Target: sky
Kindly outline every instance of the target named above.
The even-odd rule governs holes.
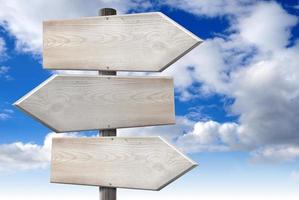
[[[205,41],[159,75],[173,76],[175,88],[176,125],[125,129],[117,130],[120,136],[137,136],[160,135],[172,143],[200,165],[159,192],[123,189],[118,189],[118,199],[146,199],[235,200],[239,199],[272,200],[297,200],[299,193],[299,41],[299,1],[209,0],[166,0],[162,1],[130,0],[104,0],[100,1],[68,0],[26,0],[0,0],[0,195],[0,199],[51,200],[79,200],[88,199],[95,200],[99,198],[98,187],[51,184],[49,180],[50,173],[49,164],[52,137],[71,136],[93,136],[99,134],[95,131],[57,134],[14,107],[13,103],[53,74],[60,73],[87,73],[83,72],[49,71],[42,68],[42,20],[76,18],[97,15],[98,9],[105,7],[114,7],[119,14],[158,11],[162,12]]]

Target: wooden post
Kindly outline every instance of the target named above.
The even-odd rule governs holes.
[[[99,188],[100,196],[100,200],[116,200],[116,196],[117,190],[116,188],[100,187]],[[101,16],[116,15],[117,13],[117,11],[115,9],[111,8],[104,8],[99,10],[99,15]],[[117,136],[117,130],[115,129],[109,129],[105,130],[100,130],[102,137]],[[117,75],[117,72],[115,71],[99,71],[99,75]]]

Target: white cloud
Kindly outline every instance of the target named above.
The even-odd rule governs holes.
[[[299,113],[298,109],[299,103],[299,71],[297,67],[299,60],[297,56],[299,52],[299,46],[293,46],[295,47],[276,52],[270,57],[249,66],[249,67],[239,70],[233,75],[232,86],[232,95],[235,99],[234,103],[231,107],[232,113],[240,115],[240,122],[246,130],[246,134],[251,138],[253,143],[262,145],[267,144],[298,144],[299,140],[298,136],[299,124],[298,117]]]
[[[9,114],[5,113],[0,113],[0,122],[2,120],[3,121],[9,119],[11,116]]]
[[[97,71],[90,71],[84,70],[86,71],[80,70],[56,70],[52,72],[55,74],[62,74],[77,75],[83,75],[81,74],[90,75],[98,75],[99,72]]]
[[[274,2],[260,2],[249,7],[244,14],[237,13],[232,20],[227,36],[217,37],[207,40],[200,46],[174,65],[171,74],[180,77],[190,77],[190,79],[182,79],[177,82],[182,91],[186,91],[196,82],[202,83],[199,89],[203,98],[207,94],[220,94],[226,97],[234,99],[232,105],[228,106],[230,113],[240,117],[237,123],[197,122],[193,130],[177,140],[182,146],[186,146],[190,151],[217,150],[235,150],[246,149],[251,152],[254,160],[278,160],[295,160],[299,155],[293,152],[295,146],[299,144],[299,113],[298,109],[299,103],[299,71],[298,67],[299,59],[299,44],[298,40],[290,47],[290,29],[298,22],[297,17],[290,15],[278,4]],[[223,127],[230,127],[225,139],[221,131]],[[194,96],[198,96],[198,92]]]
[[[3,121],[9,119],[11,116],[9,114],[5,113],[0,113],[0,121],[3,120]]]
[[[290,36],[290,27],[295,26],[299,19],[295,16],[289,15],[279,4],[275,3],[259,3],[253,7],[253,11],[248,16],[241,18],[238,22],[238,27],[240,31],[240,35],[246,42],[254,44],[262,50],[274,50],[284,48],[288,44],[288,40]]]
[[[3,78],[7,80],[11,80],[12,78],[8,73],[10,69],[10,67],[4,66],[0,66],[0,78]]]
[[[58,133],[60,134],[53,133],[49,133],[45,138],[43,145],[40,145],[32,143],[27,143],[17,142],[9,144],[0,144],[0,173],[10,173],[18,171],[37,169],[42,169],[48,167],[50,159],[51,147],[52,137],[79,137],[78,133]]]
[[[0,69],[0,76],[4,75],[8,72],[10,68],[6,66],[1,66]]]
[[[0,37],[0,62],[6,59],[7,58],[6,49],[7,51],[6,46],[4,39]],[[10,80],[11,78],[10,74],[9,76],[8,73],[8,72],[10,68],[6,66],[0,66],[0,78],[4,78],[3,77],[7,80]]]
[[[208,151],[217,151],[240,150],[244,150],[246,142],[246,140],[243,136],[242,126],[241,128],[237,123],[227,123],[221,124],[212,120],[196,122],[185,117],[177,116],[176,125],[158,126],[136,128],[118,129],[118,136],[161,136],[175,144],[179,148],[183,151],[188,153]]]
[[[233,1],[229,0],[212,0],[214,1],[206,0],[168,0],[160,4],[165,4],[174,8],[182,9],[183,10],[187,12],[201,16],[213,17],[237,15],[243,14],[247,12],[253,2],[254,1],[246,0],[237,0]]]
[[[184,149],[185,151],[190,152],[214,151],[225,151],[232,150],[234,146],[236,149],[240,141],[238,140],[242,139],[240,130],[239,126],[235,123],[229,123],[221,124],[214,121],[209,121],[205,122],[197,122],[194,126],[192,131],[183,135],[177,139],[177,145]]]
[[[6,46],[5,42],[3,38],[0,38],[0,58],[4,57],[6,52]]]
[[[251,153],[252,156],[251,161],[254,162],[274,162],[289,161],[293,161],[297,158],[299,157],[299,147],[297,146],[292,146],[288,145],[284,146],[282,145],[278,146],[277,145],[273,146],[267,146],[260,149],[256,150]]]
[[[8,119],[12,117],[10,116],[15,112],[13,110],[9,109],[4,109],[0,111],[0,121],[3,121]]]
[[[136,128],[118,129],[117,131],[119,136],[150,136],[148,135],[155,136],[161,136],[170,141],[174,141],[183,134],[191,131],[193,126],[195,122],[184,117],[177,116],[176,119],[176,123],[175,125],[155,126],[148,127]]]
[[[43,147],[33,144],[29,144],[31,143],[24,144],[20,142],[16,142],[18,143],[6,144],[1,144],[0,147],[0,172],[9,172],[19,170],[24,170],[40,168],[46,167],[48,163],[48,160],[47,153]]]

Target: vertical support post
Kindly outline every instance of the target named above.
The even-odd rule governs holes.
[[[117,189],[115,188],[103,187],[99,187],[100,196],[100,200],[116,200]],[[101,16],[116,15],[117,13],[117,11],[115,9],[111,8],[104,8],[99,10],[99,15]],[[100,130],[100,132],[103,137],[112,136],[117,136],[117,130],[115,129],[109,129],[105,130]],[[99,75],[117,75],[117,72],[115,71],[99,71]]]

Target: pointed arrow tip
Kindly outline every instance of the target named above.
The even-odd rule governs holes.
[[[194,39],[199,43],[196,46],[202,43],[204,40],[200,38],[196,35],[191,32],[185,28],[169,17],[163,13],[161,12],[154,12],[156,13],[171,23],[180,29]]]
[[[19,99],[12,104],[12,105],[16,107],[21,107],[19,105],[23,99],[24,98],[21,98]]]
[[[17,101],[12,104],[12,105],[18,107],[18,102]]]

